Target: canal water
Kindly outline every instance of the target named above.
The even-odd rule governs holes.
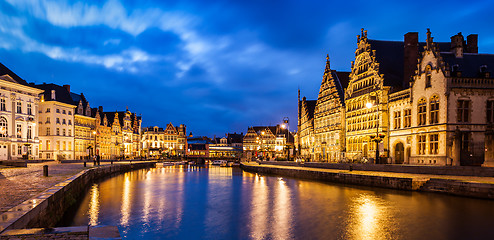
[[[124,240],[125,239],[341,239],[494,239],[494,201],[458,197],[429,193],[424,193],[362,187],[255,174],[243,171],[237,168],[212,167],[208,168],[180,166],[139,170],[119,175],[93,185],[84,198],[72,221],[65,222],[65,226],[98,225],[117,225]]]

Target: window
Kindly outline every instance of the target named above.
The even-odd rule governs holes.
[[[27,105],[27,113],[28,115],[32,115],[32,105],[33,104],[29,103]]]
[[[42,150],[42,145],[43,147],[42,141],[41,139],[39,142],[39,149]]]
[[[66,130],[64,129],[62,129],[62,132],[63,136],[66,136]]]
[[[472,144],[470,143],[471,141],[471,136],[470,132],[461,132],[461,151],[463,152],[470,153],[471,151]]]
[[[60,141],[56,141],[56,149],[54,150],[60,150]]]
[[[418,103],[418,124],[419,126],[427,124],[426,123],[426,117],[427,107],[426,100],[424,99],[420,99]]]
[[[66,119],[62,119],[62,124],[66,125],[64,124],[66,124]]]
[[[429,136],[429,154],[438,154],[438,134],[432,134],[430,135]]]
[[[56,123],[59,124],[60,124],[60,119],[58,118],[56,118]]]
[[[401,111],[395,111],[394,114],[394,129],[399,129],[401,126]]]
[[[68,125],[72,125],[71,120],[68,120]]]
[[[56,113],[60,113],[60,109],[56,109]]]
[[[49,136],[51,135],[49,126],[47,129],[46,127],[46,135]]]
[[[487,101],[486,112],[486,118],[487,124],[494,124],[494,100],[489,100]]]
[[[62,114],[66,114],[66,110],[62,110]]]
[[[50,112],[50,108],[47,108],[46,111],[46,113],[49,113]]]
[[[32,126],[28,125],[27,130],[27,139],[32,139]]]
[[[434,124],[438,123],[439,107],[439,100],[437,96],[433,96],[430,101],[430,119],[429,117],[430,124]]]
[[[427,88],[431,87],[431,66],[429,65],[427,65],[425,69],[425,75],[426,73],[425,80],[425,88]]]
[[[68,115],[71,115],[71,111],[68,111]]]
[[[71,133],[71,129],[69,129],[68,132],[68,136],[69,136],[73,135]]]
[[[0,111],[6,111],[6,102],[5,98],[1,98],[0,101]]]
[[[16,128],[17,132],[17,138],[22,138],[22,125],[21,124],[17,124],[17,130]]]
[[[56,135],[59,136],[60,134],[60,129],[58,127],[56,130]]]
[[[50,140],[46,140],[46,146],[47,144],[46,149],[47,150],[51,150],[51,146],[50,142],[51,144]],[[47,157],[49,158],[48,155]]]
[[[425,154],[426,142],[426,135],[419,135],[417,136],[418,148],[418,155],[423,155]]]
[[[22,113],[22,104],[19,100],[17,103],[17,113]]]
[[[17,151],[18,155],[22,155],[22,146],[20,145],[17,146]]]
[[[50,123],[50,117],[47,117],[46,123],[48,123],[46,124]]]
[[[68,142],[68,150],[71,151],[72,150],[72,146],[71,142]]]
[[[65,151],[66,149],[66,143],[64,140],[62,143],[62,150]]]
[[[470,101],[468,100],[458,100],[457,105],[457,118],[458,122],[468,122],[469,120],[469,109]]]
[[[404,125],[405,129],[407,127],[411,127],[411,109],[405,109],[404,112]]]
[[[2,117],[0,119],[0,137],[8,137],[8,124],[6,118]]]

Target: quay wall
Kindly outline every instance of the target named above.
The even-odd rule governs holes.
[[[352,165],[353,170],[362,171],[394,172],[399,173],[425,174],[434,175],[446,175],[465,176],[488,177],[494,177],[494,167],[485,167],[463,166],[430,166],[408,165],[384,164],[363,164],[353,163],[354,164],[347,163],[330,163],[310,162],[300,163],[284,161],[277,162],[275,161],[263,161],[262,164],[288,166],[302,166],[314,168],[332,169],[349,170]]]
[[[249,165],[241,164],[241,168],[246,171],[253,172],[278,175],[290,177],[324,181],[347,184],[395,189],[403,190],[440,193],[458,196],[488,199],[494,200],[494,183],[469,182],[450,179],[445,179],[421,177],[391,177],[379,176],[362,173],[358,174],[349,172],[330,172],[320,171],[316,168],[284,168],[266,164],[258,165]],[[286,163],[281,163],[276,165],[293,166],[297,166],[297,164],[286,165]]]
[[[84,194],[89,186],[98,180],[112,175],[138,169],[151,168],[156,166],[156,162],[137,162],[130,164],[117,164],[107,165],[99,167],[87,169],[46,190],[36,197],[28,200],[0,215],[0,234],[5,230],[27,228],[54,227],[60,220],[68,208],[77,202],[80,195]]]

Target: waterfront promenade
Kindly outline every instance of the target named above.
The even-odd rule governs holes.
[[[5,212],[27,200],[32,198],[49,188],[86,169],[93,167],[93,161],[87,162],[87,167],[85,168],[82,162],[74,163],[58,163],[54,161],[38,163],[31,163],[26,166],[28,167],[8,167],[0,165],[0,214]],[[43,176],[43,166],[48,164],[49,174],[48,178]],[[100,162],[101,166],[108,165],[111,163],[109,162]],[[128,163],[128,161],[123,162],[114,162],[115,164],[122,163]]]

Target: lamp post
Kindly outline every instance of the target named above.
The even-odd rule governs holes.
[[[370,95],[370,100],[374,100],[376,109],[376,113],[377,117],[376,122],[376,134],[375,136],[371,135],[370,137],[372,141],[373,141],[376,143],[375,152],[375,163],[378,164],[380,163],[379,152],[379,144],[384,136],[379,135],[379,118],[380,120],[379,113],[379,99],[377,91],[375,96]],[[367,102],[366,105],[367,109],[368,107],[369,109],[373,107],[373,103],[371,102]]]
[[[94,137],[94,145],[93,154],[95,157],[96,153],[96,131],[91,132],[93,133]]]

